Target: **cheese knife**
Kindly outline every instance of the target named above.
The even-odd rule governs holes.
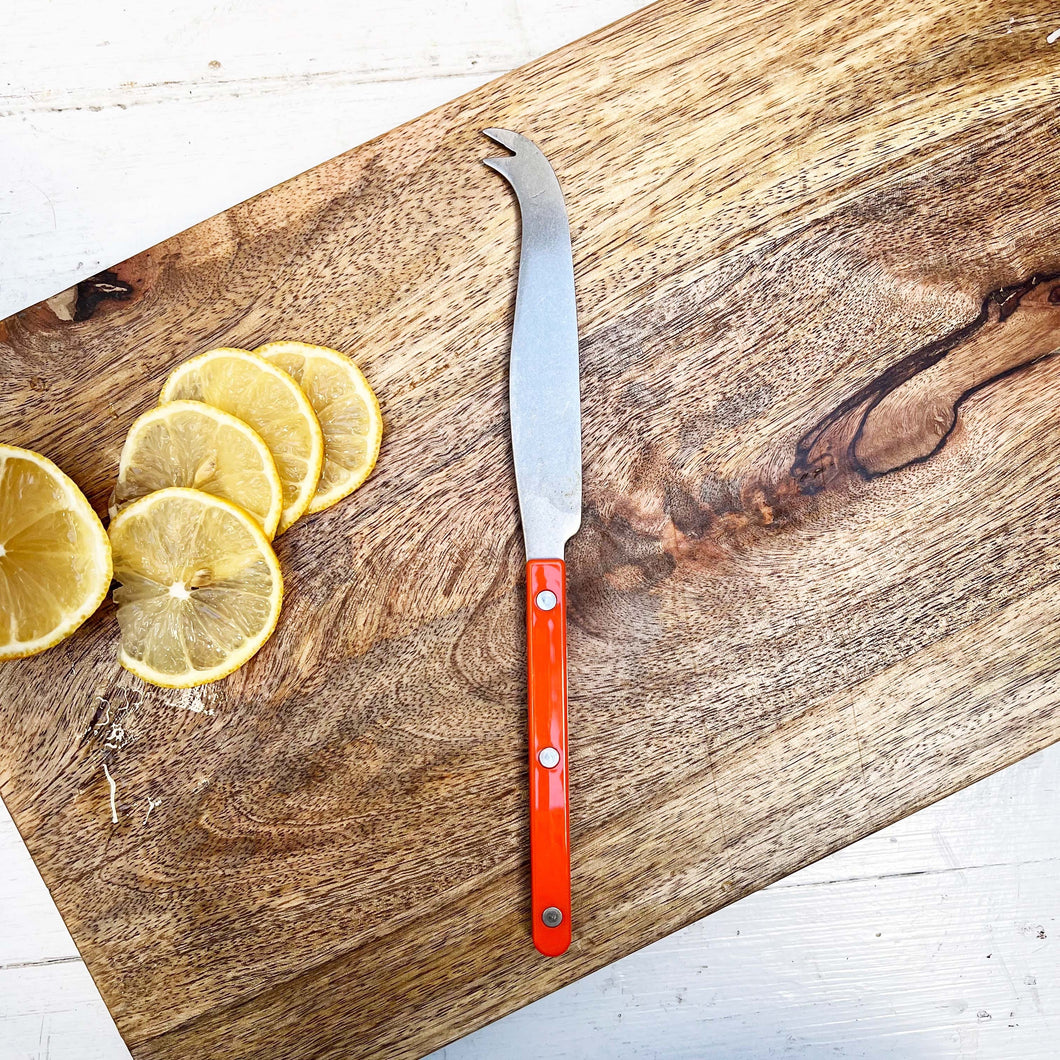
[[[483,134],[513,154],[483,161],[509,182],[518,199],[522,232],[509,381],[510,420],[518,497],[526,554],[531,890],[532,937],[535,947],[545,956],[559,956],[571,942],[571,899],[568,774],[565,545],[581,522],[581,441],[577,323],[569,223],[559,183],[543,152],[524,135],[493,127]]]

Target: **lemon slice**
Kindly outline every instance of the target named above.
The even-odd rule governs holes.
[[[29,450],[0,444],[0,661],[36,654],[66,638],[96,610],[106,595],[112,575],[110,546],[102,524],[76,484],[46,457]]]
[[[361,371],[350,358],[332,349],[295,342],[275,342],[257,348],[254,352],[290,374],[304,390],[320,423],[324,438],[324,462],[319,484],[307,510],[312,513],[323,510],[349,494],[364,482],[374,467],[379,453],[383,425],[378,401]]]
[[[249,351],[220,347],[200,355],[178,366],[165,381],[160,398],[163,404],[182,399],[205,402],[242,420],[261,436],[273,457],[283,488],[283,507],[276,533],[281,533],[306,511],[317,487],[323,459],[323,440],[320,425],[305,394],[289,375]]]
[[[241,508],[213,495],[190,488],[168,487],[131,503],[112,521],[109,532],[114,555],[114,577],[121,583],[114,593],[121,633],[120,665],[149,683],[179,689],[207,683],[227,676],[253,656],[275,629],[282,598],[282,577],[277,559],[259,524]]]
[[[240,419],[200,401],[175,401],[150,410],[133,422],[121,453],[118,480],[111,499],[110,512],[112,519],[127,503],[167,486],[194,487],[235,503],[254,516],[269,539],[275,534],[283,505],[282,485],[269,449],[259,435]]]

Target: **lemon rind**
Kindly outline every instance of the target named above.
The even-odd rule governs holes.
[[[278,492],[274,490],[271,504],[262,524],[263,531],[270,541],[275,537],[283,508],[282,484],[271,452],[261,436],[245,421],[217,407],[204,402],[187,399],[176,399],[160,404],[146,411],[137,418],[129,429],[119,460],[118,480],[120,484],[123,471],[128,465],[136,435],[143,432],[150,423],[162,417],[166,409],[182,409],[202,414],[248,433],[248,439],[263,459],[264,466],[272,471],[272,481],[279,486]],[[129,501],[119,509],[109,507],[112,520],[134,501]],[[236,505],[242,508],[255,519],[253,513],[241,505]]]
[[[306,395],[291,376],[251,350],[232,347],[219,347],[204,352],[177,365],[166,378],[161,390],[159,400],[160,404],[168,404],[171,399],[166,396],[176,387],[176,381],[193,370],[197,366],[220,354],[250,361],[257,367],[263,367],[281,381],[284,385],[293,384],[292,394],[307,420],[314,443],[309,458],[306,476],[302,479],[295,501],[283,508],[275,536],[280,535],[306,513],[316,490],[323,464],[324,446],[323,434],[318,420]]]
[[[87,596],[84,603],[61,624],[47,634],[30,641],[13,641],[0,646],[0,662],[30,657],[51,648],[71,636],[99,607],[105,599],[113,577],[113,566],[109,537],[100,519],[77,484],[50,459],[32,450],[0,443],[0,461],[13,456],[26,459],[41,466],[58,480],[73,509],[82,509],[90,517],[86,520],[96,538],[97,554],[104,556],[105,564],[100,577],[101,591]]]
[[[268,361],[269,351],[278,352],[288,350],[305,351],[352,370],[358,393],[367,400],[376,415],[372,419],[372,430],[367,439],[368,464],[360,475],[352,475],[330,490],[323,492],[315,491],[304,514],[315,514],[325,510],[351,494],[365,482],[376,466],[381,446],[383,428],[382,413],[377,397],[360,367],[349,356],[331,348],[293,341],[284,340],[265,344],[250,351]]]
[[[128,654],[123,647],[119,652],[119,665],[146,682],[162,688],[179,689],[195,687],[214,682],[230,675],[247,663],[261,648],[272,635],[279,620],[284,591],[282,572],[277,558],[271,544],[254,517],[239,506],[220,497],[187,487],[166,487],[138,499],[123,509],[111,524],[110,533],[114,534],[129,517],[143,514],[136,509],[148,508],[167,496],[178,495],[191,495],[203,503],[230,510],[252,534],[260,538],[259,544],[264,546],[261,553],[275,575],[276,593],[272,596],[269,620],[256,635],[242,644],[235,663],[226,662],[207,670],[190,670],[177,674],[166,674],[142,663]],[[245,651],[248,644],[254,645],[250,651]]]

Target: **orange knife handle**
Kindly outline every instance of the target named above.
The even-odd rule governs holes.
[[[535,947],[546,956],[558,956],[568,948],[571,940],[571,891],[568,794],[565,564],[561,559],[534,559],[527,562],[528,721],[529,725],[530,827],[532,932]]]

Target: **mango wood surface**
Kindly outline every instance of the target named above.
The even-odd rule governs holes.
[[[0,324],[0,440],[45,451],[105,510],[124,433],[177,361],[207,348],[295,337],[351,351],[377,389],[388,428],[377,472],[350,501],[297,526],[277,542],[288,590],[277,636],[244,670],[214,686],[181,693],[148,688],[118,669],[112,604],[57,650],[0,669],[0,789],[129,1044],[138,1059],[415,1057],[1060,737],[1060,418],[1060,128],[1058,62],[1048,3],[683,3],[667,0],[262,195]],[[506,417],[506,362],[516,278],[516,211],[506,187],[478,161],[492,149],[477,131],[496,124],[533,136],[554,162],[569,201],[583,334],[584,527],[568,548],[575,941],[567,957],[545,961],[529,945],[521,550]],[[104,763],[117,784],[114,825]]]

